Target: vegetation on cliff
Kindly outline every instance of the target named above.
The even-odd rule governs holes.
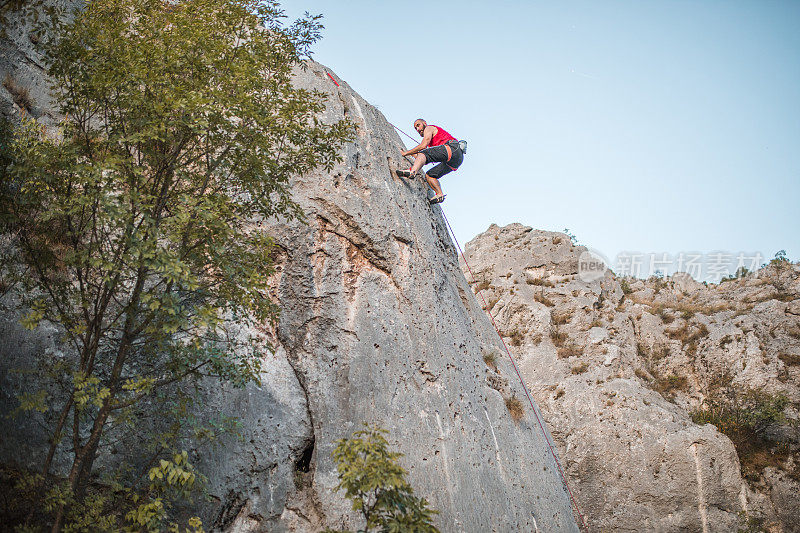
[[[390,533],[401,532],[437,533],[438,529],[433,524],[433,517],[437,512],[429,508],[427,500],[414,495],[413,487],[405,480],[406,471],[396,462],[402,454],[391,451],[384,435],[388,432],[380,428],[367,426],[362,430],[355,432],[351,437],[339,440],[333,454],[340,482],[337,488],[345,491],[345,495],[352,503],[353,510],[361,514],[365,523],[363,532],[378,531]]]
[[[24,120],[16,130],[5,129],[0,186],[0,230],[12,238],[14,253],[4,271],[4,283],[25,310],[25,327],[49,323],[63,333],[64,353],[41,353],[34,368],[19,369],[31,391],[21,395],[18,416],[29,416],[47,425],[51,447],[35,471],[19,476],[16,520],[29,526],[147,530],[164,527],[171,501],[188,496],[202,478],[176,446],[186,435],[211,439],[230,428],[230,421],[185,424],[193,399],[192,383],[210,376],[240,386],[259,379],[266,341],[242,333],[248,324],[268,324],[279,312],[268,293],[274,248],[258,221],[273,217],[303,217],[290,195],[289,176],[321,167],[328,169],[339,159],[339,149],[352,133],[350,122],[321,123],[324,95],[292,86],[291,76],[320,35],[319,17],[308,16],[286,27],[278,4],[253,0],[95,0],[71,17],[48,17],[42,47],[63,120],[60,132],[47,132],[33,120]],[[99,480],[95,463],[104,450],[126,445],[134,428],[141,434],[144,411],[161,413],[142,452],[147,458],[138,469],[125,464],[107,479]],[[67,479],[54,477],[54,459],[62,454],[70,458]]]

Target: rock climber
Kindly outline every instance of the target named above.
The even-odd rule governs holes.
[[[463,161],[465,149],[465,143],[462,144],[441,127],[427,124],[424,119],[417,119],[414,123],[414,127],[423,139],[416,147],[402,153],[403,157],[415,155],[414,163],[408,171],[397,170],[399,176],[411,178],[425,176],[429,185],[434,190],[434,195],[430,200],[430,204],[441,203],[445,198],[438,180],[450,172],[459,168]],[[425,164],[436,162],[439,164],[425,173],[420,170]]]

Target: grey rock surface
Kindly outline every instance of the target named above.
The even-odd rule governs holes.
[[[297,71],[296,84],[329,94],[323,121],[348,117],[358,125],[357,139],[345,147],[344,160],[329,173],[322,172],[298,177],[293,184],[294,197],[307,214],[307,224],[268,221],[282,254],[272,287],[283,311],[276,331],[264,329],[278,349],[265,357],[262,386],[236,390],[206,386],[204,413],[238,415],[244,438],[194,456],[209,479],[209,490],[214,502],[198,507],[208,527],[232,531],[317,531],[327,526],[355,528],[362,526],[342,493],[334,490],[338,480],[330,454],[336,442],[367,422],[388,428],[392,448],[404,454],[402,462],[417,493],[440,511],[435,523],[444,531],[577,531],[571,506],[547,439],[530,412],[514,422],[504,403],[509,394],[523,396],[518,384],[511,382],[500,392],[490,379],[496,373],[483,362],[483,354],[501,343],[461,272],[440,209],[428,205],[424,183],[399,179],[391,171],[400,164],[401,141],[385,117],[336,76],[337,88],[322,65],[310,63],[305,71]],[[56,115],[39,89],[47,86],[41,69],[25,66],[36,64],[37,56],[21,29],[12,40],[2,42],[0,68],[34,88],[30,93],[48,120]],[[4,414],[13,407],[13,388],[19,384],[8,362],[31,357],[47,332],[18,330],[13,312],[5,316],[0,362]],[[42,453],[44,433],[11,426],[0,449],[0,462],[23,466],[19,450],[32,457]],[[13,115],[21,110],[10,94],[2,94],[4,113]],[[498,372],[511,376],[507,363],[497,361]],[[136,450],[120,449],[122,457]]]
[[[512,224],[504,227],[493,225],[466,245],[465,254],[475,276],[474,289],[480,289],[549,425],[592,531],[728,531],[757,526],[767,531],[798,531],[800,520],[800,472],[797,467],[800,438],[797,431],[800,351],[800,321],[793,311],[800,300],[800,266],[786,262],[769,266],[742,279],[705,287],[682,273],[667,279],[621,280],[609,273],[594,282],[583,282],[578,275],[578,258],[587,248],[573,245],[567,235]],[[717,394],[752,389],[788,397],[784,421],[770,426],[772,444],[741,462],[732,441],[713,426],[692,423],[691,413]]]

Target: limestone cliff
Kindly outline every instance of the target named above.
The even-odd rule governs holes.
[[[277,330],[265,326],[263,334],[271,336],[277,351],[265,355],[262,385],[240,390],[219,389],[207,383],[204,412],[240,417],[243,439],[231,439],[213,451],[191,454],[209,480],[210,504],[197,504],[208,527],[232,531],[317,531],[327,526],[356,528],[360,525],[343,494],[333,491],[338,481],[330,454],[336,441],[368,422],[388,428],[390,443],[401,453],[413,487],[440,512],[436,521],[442,531],[577,531],[570,503],[546,439],[529,412],[520,422],[512,421],[501,393],[487,384],[488,370],[481,355],[500,343],[462,274],[439,207],[429,207],[424,183],[401,180],[391,173],[404,147],[389,122],[341,79],[335,86],[322,65],[311,63],[296,76],[296,84],[326,92],[329,96],[323,121],[347,116],[359,126],[356,140],[345,147],[344,160],[330,172],[298,176],[292,185],[295,198],[307,215],[307,224],[269,221],[270,230],[281,250],[278,272],[273,281],[274,295],[282,310]],[[29,89],[24,103],[8,88],[0,89],[0,109],[7,114],[19,113],[21,106],[42,119],[54,118],[33,42],[23,27],[18,27],[2,44],[1,76]],[[22,383],[9,369],[25,365],[40,350],[59,350],[57,332],[41,328],[31,333],[21,330],[14,311],[7,311],[0,322],[0,416],[15,408],[14,390]],[[42,455],[45,436],[35,424],[18,424],[8,428],[0,445],[0,462],[27,467]],[[121,443],[109,452],[117,458],[137,455],[131,443]],[[511,383],[508,390],[523,396],[518,384]],[[506,363],[498,362],[500,372],[511,375]]]
[[[475,288],[483,290],[490,313],[495,316],[529,386],[543,410],[594,531],[750,531],[800,531],[800,489],[798,413],[800,399],[800,266],[783,260],[737,280],[705,286],[684,275],[646,281],[618,279],[611,274],[588,284],[578,277],[578,259],[585,247],[572,245],[569,236],[513,224],[502,228],[494,225],[465,246],[466,257],[476,277]],[[719,396],[742,402],[748,390],[759,390],[768,398],[786,397],[785,420],[767,425],[760,441],[757,435],[742,433],[737,447],[711,424],[699,425],[690,417]]]

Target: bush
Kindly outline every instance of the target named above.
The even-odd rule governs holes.
[[[774,257],[770,262],[771,265],[783,266],[789,263],[789,261],[786,255],[786,250],[779,250]]]
[[[384,436],[389,433],[381,428],[365,425],[365,429],[355,432],[351,437],[339,440],[331,456],[336,463],[339,480],[336,490],[345,490],[345,495],[352,503],[352,509],[360,513],[365,522],[363,533],[372,531],[393,532],[411,531],[421,533],[438,533],[438,529],[433,525],[433,517],[439,512],[429,508],[427,500],[414,495],[413,489],[405,479],[406,471],[396,462],[403,454],[391,452]]]
[[[622,290],[624,295],[628,295],[632,293],[633,291],[627,279],[623,277],[620,281],[620,285],[621,289]]]
[[[788,452],[780,444],[772,441],[766,436],[766,431],[772,426],[786,422],[784,410],[789,403],[788,398],[782,394],[770,394],[760,389],[740,390],[732,388],[724,392],[717,392],[711,396],[703,406],[691,413],[692,420],[698,424],[712,424],[722,433],[729,437],[733,443],[742,464],[746,477],[753,479],[757,477],[765,466],[779,466]]]

